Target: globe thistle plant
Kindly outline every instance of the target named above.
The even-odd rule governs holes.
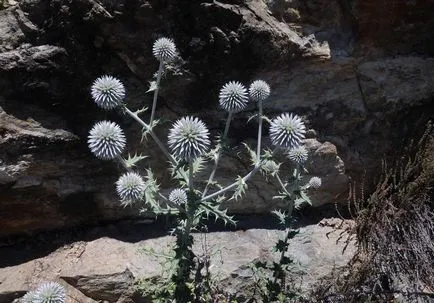
[[[187,202],[187,195],[185,191],[185,190],[179,188],[172,190],[172,191],[169,196],[169,201],[173,203],[178,205],[183,204]]]
[[[270,124],[270,138],[273,145],[274,145],[291,149],[300,145],[302,140],[305,138],[306,128],[303,122],[299,116],[286,113],[284,113],[279,116],[273,119]]]
[[[317,189],[321,187],[322,183],[322,182],[321,178],[317,177],[313,177],[309,180],[308,185],[309,188]]]
[[[33,303],[35,301],[36,295],[36,291],[32,290],[33,291],[29,291],[23,296],[19,302],[24,303]]]
[[[256,80],[250,85],[249,90],[249,95],[252,100],[257,102],[260,101],[264,101],[270,94],[270,88],[268,84],[265,81],[261,80]]]
[[[109,110],[118,107],[123,101],[125,97],[125,88],[121,81],[109,75],[105,75],[98,78],[94,81],[91,90],[91,94],[92,98],[97,105],[106,110]]]
[[[66,300],[66,292],[63,286],[56,282],[46,282],[39,286],[35,293],[32,303],[64,303]]]
[[[297,164],[302,164],[306,162],[308,158],[308,152],[304,145],[299,145],[288,150],[286,154],[289,159]]]
[[[125,206],[130,205],[137,201],[142,199],[144,195],[146,187],[145,183],[141,176],[134,172],[127,172],[120,177],[116,183],[117,192],[121,200],[121,204]]]
[[[120,155],[125,147],[126,143],[126,139],[122,130],[116,123],[108,121],[101,121],[96,123],[90,131],[88,138],[88,144],[91,151],[95,156],[101,159],[106,160],[110,160],[115,158]]]
[[[160,61],[164,61],[166,62],[171,60],[175,57],[177,53],[176,46],[173,40],[168,38],[163,37],[156,40],[153,45],[153,55]]]
[[[210,142],[208,129],[202,121],[195,117],[183,117],[175,122],[169,132],[168,141],[169,146],[176,159],[188,161],[193,160],[207,152]]]
[[[248,102],[248,97],[247,90],[240,82],[232,81],[225,84],[220,91],[219,96],[219,102],[221,107],[225,110],[229,112],[238,112],[242,110],[246,107]]]

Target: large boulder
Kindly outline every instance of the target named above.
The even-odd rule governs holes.
[[[179,49],[181,58],[163,83],[157,113],[170,121],[187,114],[198,116],[205,120],[214,136],[224,125],[225,114],[218,108],[218,90],[228,80],[250,81],[259,78],[267,80],[273,91],[265,106],[265,115],[272,117],[283,111],[297,112],[309,121],[310,138],[327,145],[328,156],[313,155],[310,175],[319,174],[325,180],[323,189],[314,194],[315,206],[345,201],[347,188],[345,184],[349,177],[357,180],[366,175],[373,181],[380,170],[381,158],[390,155],[406,137],[415,136],[433,114],[433,42],[434,23],[431,17],[432,5],[429,1],[286,1],[282,0],[194,1],[171,0],[163,1],[26,0],[0,2],[0,104],[3,118],[0,125],[0,184],[3,195],[0,196],[1,236],[98,222],[135,216],[138,210],[120,208],[113,185],[121,171],[115,164],[94,159],[86,148],[87,133],[96,120],[109,119],[120,123],[128,134],[129,152],[143,151],[151,157],[145,164],[153,167],[163,190],[170,190],[166,161],[151,142],[139,143],[140,129],[120,113],[100,111],[90,100],[89,87],[94,79],[103,74],[111,74],[121,78],[127,88],[127,102],[133,110],[151,104],[151,96],[144,93],[158,65],[151,51],[153,40],[163,35],[173,37]],[[235,213],[267,212],[280,204],[271,198],[276,189],[257,176],[251,183],[247,199],[226,204]],[[254,142],[256,135],[256,125],[245,121],[257,110],[252,105],[235,117],[230,134],[231,150],[241,150],[241,141]],[[236,176],[248,170],[248,162],[233,155],[226,158],[219,173],[223,183],[232,182]],[[169,122],[157,130],[162,139],[166,139]],[[330,167],[315,173],[315,167]]]

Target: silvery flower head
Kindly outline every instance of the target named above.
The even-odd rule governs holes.
[[[32,290],[33,291],[28,291],[20,300],[19,302],[24,303],[33,303],[35,301],[36,295],[36,291]]]
[[[56,282],[49,282],[41,284],[35,292],[34,300],[32,301],[35,303],[62,303],[66,302],[66,292],[63,286]]]
[[[207,152],[210,142],[208,129],[202,121],[195,117],[183,117],[175,122],[169,132],[168,141],[169,146],[175,158],[188,161],[195,159]]]
[[[169,61],[175,57],[177,53],[176,47],[174,42],[172,39],[166,38],[163,37],[156,40],[153,45],[153,55],[160,61]]]
[[[170,193],[169,197],[169,201],[173,203],[178,205],[183,204],[187,202],[187,195],[185,191],[186,190],[181,189],[177,188],[179,189],[175,189]]]
[[[298,164],[302,164],[306,162],[308,158],[308,152],[304,145],[299,145],[288,150],[287,153],[287,157],[292,161]]]
[[[219,103],[221,107],[225,110],[229,112],[238,112],[245,108],[248,102],[248,97],[247,90],[240,82],[232,81],[225,84],[220,91],[219,96]]]
[[[309,180],[308,185],[309,188],[317,189],[321,187],[322,183],[322,182],[321,178],[317,177],[313,177]]]
[[[249,94],[251,99],[255,101],[262,101],[266,99],[270,94],[270,88],[268,84],[265,81],[261,80],[256,80],[250,85],[249,90]]]
[[[88,140],[88,144],[91,151],[95,156],[101,159],[106,160],[114,159],[116,157],[121,154],[126,144],[126,139],[122,130],[116,123],[108,121],[100,121],[95,124],[89,133]]]
[[[125,88],[121,81],[111,76],[106,75],[98,78],[94,81],[91,90],[91,95],[95,103],[103,109],[108,110],[118,107],[122,102],[125,97]]]
[[[270,160],[265,160],[265,162],[263,163],[261,168],[265,173],[273,175],[277,173],[279,171],[280,165],[275,162],[276,161]]]
[[[134,172],[127,172],[120,177],[116,183],[117,192],[121,200],[121,204],[125,206],[133,204],[133,203],[142,199],[145,193],[146,185],[144,181],[140,175]]]
[[[284,113],[279,116],[273,119],[270,124],[270,138],[273,145],[284,147],[290,149],[297,146],[301,144],[301,141],[305,138],[306,128],[303,122],[299,116],[286,113]]]

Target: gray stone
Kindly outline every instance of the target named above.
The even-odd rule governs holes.
[[[0,269],[0,302],[5,302],[4,298],[16,297],[35,287],[43,281],[58,279],[72,288],[89,298],[98,301],[119,302],[133,295],[132,286],[135,279],[152,277],[162,274],[158,259],[151,254],[143,253],[143,249],[160,253],[169,252],[174,239],[168,236],[131,243],[105,237],[90,242],[75,242],[64,246],[46,256],[17,265]],[[194,250],[198,256],[211,255],[211,273],[222,282],[222,290],[231,292],[240,290],[239,286],[253,283],[252,273],[247,266],[256,260],[271,260],[277,256],[271,250],[274,243],[279,237],[283,237],[283,231],[262,229],[249,229],[244,231],[226,232],[215,232],[206,234],[195,234]],[[296,270],[291,274],[303,285],[305,290],[322,276],[330,272],[334,266],[345,265],[356,250],[352,243],[342,255],[343,241],[335,242],[341,233],[328,226],[308,225],[300,229],[300,233],[291,241],[290,253],[297,262]]]

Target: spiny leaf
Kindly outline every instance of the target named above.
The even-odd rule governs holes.
[[[140,154],[139,155],[135,154],[136,155],[132,156],[129,154],[127,159],[124,159],[125,166],[128,168],[130,168],[135,167],[138,162],[142,160],[147,158],[148,157]]]
[[[238,176],[236,180],[237,184],[236,190],[235,191],[233,195],[230,199],[231,200],[235,199],[236,200],[242,196],[245,192],[248,186],[247,185],[247,184],[241,176]]]
[[[258,160],[258,156],[255,151],[254,151],[245,143],[243,143],[243,144],[247,150],[250,156],[251,161],[254,166],[256,164]]]
[[[157,82],[155,81],[149,81],[149,89],[145,92],[147,93],[155,91],[157,88]]]

